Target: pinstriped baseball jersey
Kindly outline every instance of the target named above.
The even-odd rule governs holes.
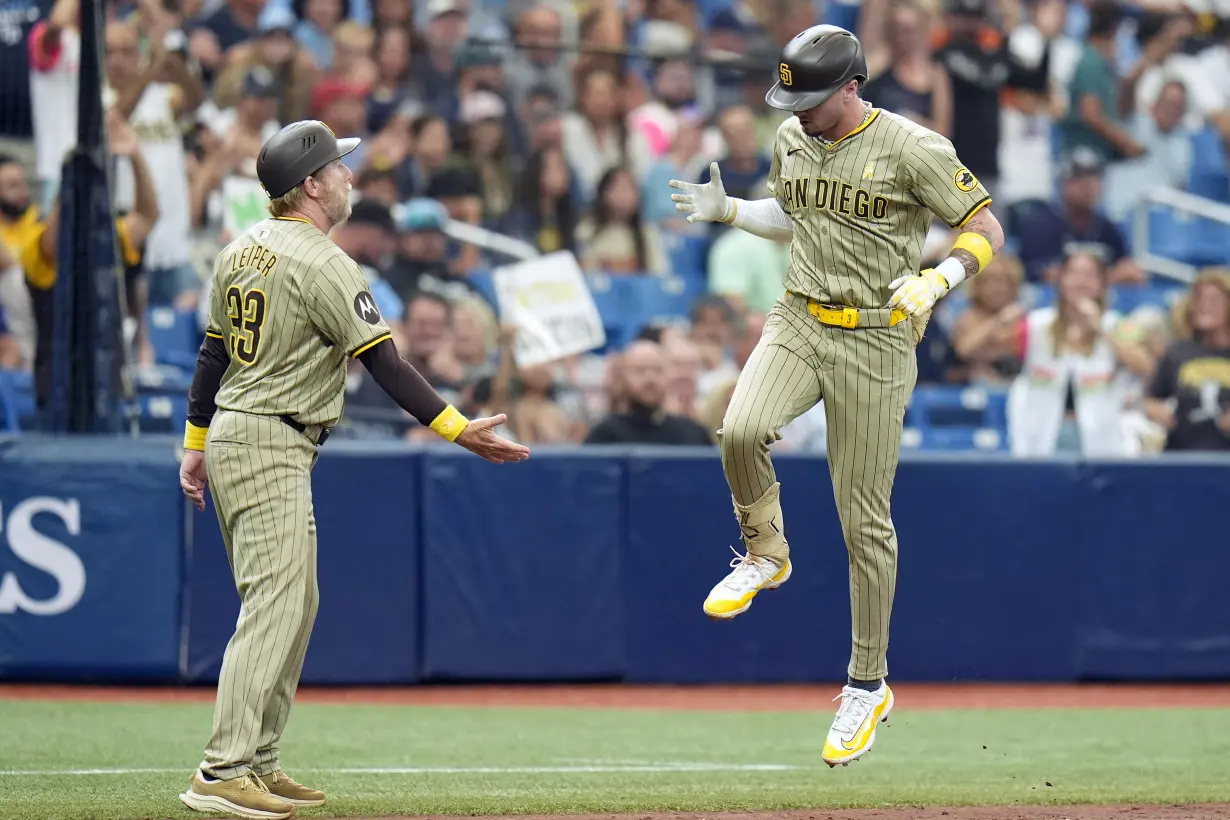
[[[898,277],[919,271],[922,249],[933,213],[955,228],[991,201],[986,189],[959,161],[950,140],[905,118],[872,107],[862,125],[851,134],[833,142],[806,136],[796,117],[787,118],[778,129],[768,187],[795,224],[786,289],[828,304],[873,308],[885,306],[892,295],[889,284]]]
[[[356,263],[312,224],[302,219],[274,217],[258,223],[224,249],[214,264],[208,334],[226,341],[231,360],[216,397],[217,408],[258,414],[289,415],[305,425],[334,424],[342,413],[346,361],[391,335],[377,308],[364,275]]]

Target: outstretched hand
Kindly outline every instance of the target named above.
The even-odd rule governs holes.
[[[686,213],[689,224],[701,221],[720,222],[725,221],[729,205],[717,162],[712,162],[710,168],[710,181],[704,185],[673,179],[669,182],[670,186],[684,192],[671,195],[677,212]]]
[[[529,458],[530,452],[527,447],[510,441],[499,435],[494,429],[507,422],[507,415],[502,413],[492,417],[472,419],[461,434],[455,439],[455,443],[493,463],[518,462]]]

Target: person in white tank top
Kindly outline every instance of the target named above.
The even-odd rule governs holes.
[[[144,256],[151,304],[169,303],[181,289],[199,287],[199,278],[192,266],[190,234],[191,230],[187,168],[181,119],[195,110],[205,96],[199,78],[188,69],[182,53],[182,34],[151,32],[151,51],[143,68],[138,48],[139,34],[136,28],[126,23],[110,23],[106,31],[106,71],[108,83],[104,91],[104,104],[126,117],[137,134],[142,154],[153,173],[160,215],[147,240]],[[131,207],[135,194],[131,165],[124,160],[116,163],[114,182],[116,207],[125,210]]]

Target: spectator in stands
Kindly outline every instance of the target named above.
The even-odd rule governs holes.
[[[337,25],[333,35],[333,58],[329,69],[322,74],[324,78],[336,80],[347,86],[362,88],[369,88],[375,84],[379,73],[374,57],[376,38],[375,34],[369,26],[349,20]]]
[[[621,356],[620,375],[626,386],[627,396],[626,408],[623,412],[613,413],[593,428],[585,439],[586,444],[712,445],[716,442],[708,431],[692,419],[668,413],[664,407],[667,396],[667,366],[665,354],[658,344],[645,340],[631,342]]]
[[[375,62],[377,69],[377,76],[372,86],[368,102],[368,130],[374,133],[381,131],[394,116],[408,117],[411,121],[423,112],[421,85],[411,71],[411,35],[407,29],[400,27],[389,27],[378,31],[375,47]]]
[[[531,156],[547,147],[562,148],[562,115],[557,97],[552,89],[545,87],[536,87],[530,91],[525,102],[519,109],[519,116],[526,133],[525,156]]]
[[[1000,138],[1000,96],[1005,88],[1023,87],[1036,90],[1045,89],[1049,63],[1046,58],[1037,66],[1028,68],[1019,64],[1007,47],[1004,35],[987,23],[990,0],[944,0],[945,25],[935,39],[935,59],[947,73],[951,82],[953,119],[951,139],[961,159],[994,197],[997,193],[999,176],[998,149]]]
[[[749,198],[752,188],[769,174],[771,162],[769,157],[760,151],[756,139],[755,123],[751,109],[745,106],[736,106],[719,112],[717,122],[725,147],[725,156],[721,161],[720,170],[724,187],[730,197]],[[709,167],[706,163],[699,182],[707,184],[709,180]]]
[[[559,10],[545,2],[528,7],[516,21],[514,29],[518,45],[506,63],[505,72],[511,103],[517,109],[521,109],[527,102],[533,90],[545,87],[551,91],[557,104],[567,106],[571,104],[572,92],[571,70],[576,58],[560,50],[562,43],[562,21]]]
[[[404,305],[402,299],[384,277],[392,262],[397,243],[394,222],[389,208],[375,200],[361,199],[352,206],[351,214],[347,221],[333,229],[329,237],[364,270],[371,291],[381,315],[389,322],[401,321],[404,315]]]
[[[364,140],[357,148],[345,156],[340,161],[354,173],[359,173],[366,165],[371,149],[371,139],[367,131],[368,118],[367,97],[368,87],[350,84],[337,79],[324,79],[317,83],[312,90],[309,115],[324,122],[335,134],[347,134]]]
[[[228,220],[227,211],[232,190],[238,195],[257,190],[256,159],[265,140],[278,131],[280,125],[275,116],[280,89],[271,72],[263,66],[253,67],[245,79],[244,93],[234,108],[219,112],[209,118],[208,127],[198,136],[196,160],[189,169],[190,217],[192,225],[215,233],[223,245],[231,239],[225,232]]]
[[[40,187],[37,203],[45,210],[49,209],[59,187],[62,165],[69,151],[76,147],[78,94],[78,78],[80,66],[79,0],[56,0],[46,20],[40,20],[31,31],[29,40],[30,78],[34,139],[37,156],[37,174]]]
[[[1149,112],[1132,112],[1127,121],[1127,130],[1146,151],[1141,157],[1110,163],[1105,176],[1105,212],[1110,219],[1121,223],[1128,218],[1145,193],[1154,188],[1165,187],[1181,190],[1187,186],[1192,164],[1191,133],[1182,125],[1188,105],[1186,88],[1180,81],[1169,81],[1163,85]]]
[[[707,81],[712,88],[713,110],[718,111],[738,105],[742,102],[745,72],[734,64],[746,58],[748,51],[748,27],[733,8],[728,7],[719,11],[710,18],[704,36],[703,52],[711,63],[708,69],[697,67],[708,74]],[[753,129],[755,132],[755,120],[753,116]]]
[[[201,67],[206,83],[212,82],[215,76],[222,71],[232,49],[243,47],[259,33],[258,24],[261,13],[266,8],[267,0],[224,0],[212,13],[193,22],[189,28],[189,52]]]
[[[1095,0],[1089,11],[1090,19],[1087,40],[1069,86],[1069,109],[1062,126],[1063,151],[1069,155],[1081,147],[1093,151],[1103,163],[1118,159],[1142,156],[1146,150],[1127,128],[1123,119],[1129,108],[1122,103],[1134,93],[1134,83],[1138,73],[1129,77],[1130,83],[1121,84],[1116,68],[1118,53],[1117,33],[1123,18],[1123,8],[1114,0]]]
[[[366,199],[377,201],[391,209],[398,204],[398,197],[396,177],[392,170],[379,170],[368,166],[354,181],[354,190],[361,199]]]
[[[32,107],[32,68],[29,47],[33,29],[45,24],[45,0],[13,0],[0,9],[0,24],[8,36],[0,38],[0,77],[5,78],[0,84],[0,154],[13,158],[32,172],[38,165]]]
[[[907,0],[867,0],[860,9],[859,35],[865,50],[870,78],[861,96],[878,107],[909,118],[941,134],[951,137],[953,112],[952,87],[946,70],[934,60],[929,50],[930,16],[920,7]]]
[[[416,368],[433,387],[450,403],[460,402],[459,383],[445,376],[446,366],[455,356],[452,347],[452,308],[449,300],[429,291],[420,291],[406,302],[406,317],[402,325],[405,341],[405,352],[402,356]]]
[[[509,326],[501,329],[498,366],[494,376],[490,379],[489,396],[483,396],[487,391],[480,386],[476,391],[476,397],[487,399],[483,402],[484,412],[507,414],[509,427],[516,440],[522,443],[562,443],[575,440],[584,431],[575,429],[555,399],[554,362],[525,367],[518,366],[515,361],[514,350],[517,328]]]
[[[1094,151],[1082,146],[1065,161],[1062,173],[1061,203],[1037,203],[1019,228],[1020,255],[1025,267],[1027,279],[1032,282],[1053,281],[1067,256],[1082,250],[1096,254],[1103,265],[1109,267],[1111,281],[1115,283],[1139,283],[1146,280],[1145,272],[1127,255],[1126,243],[1119,229],[1099,211],[1104,163]]]
[[[433,176],[426,190],[426,198],[437,200],[445,209],[450,219],[476,226],[483,224],[483,183],[469,161],[451,163]],[[450,246],[450,268],[454,275],[463,276],[471,271],[485,266],[481,248],[472,244],[462,244]]]
[[[620,81],[617,75],[608,70],[596,67],[582,75],[578,81],[579,110],[566,112],[563,119],[563,145],[566,157],[578,181],[582,196],[587,202],[594,197],[599,183],[613,168],[628,168],[635,183],[643,177],[650,155],[649,147],[639,133],[628,129],[623,119],[619,97]]]
[[[448,162],[453,150],[452,140],[447,120],[437,115],[425,115],[414,120],[411,127],[413,147],[411,157],[404,167],[400,169],[399,190],[402,196],[406,198],[423,196],[433,176]]]
[[[1023,267],[1018,259],[1008,254],[998,254],[985,270],[968,283],[969,306],[958,318],[953,329],[953,345],[956,356],[968,368],[966,379],[973,384],[1004,385],[1014,379],[1021,371],[1025,311],[1018,299],[1023,277]]]
[[[729,378],[737,377],[739,370],[730,353],[731,341],[740,337],[743,315],[721,296],[714,294],[708,294],[696,300],[690,309],[688,337],[697,346],[701,353],[702,373],[699,382],[700,397],[703,402],[716,386]]]
[[[458,95],[458,83],[461,65],[466,55],[459,53],[465,34],[468,13],[458,0],[431,0],[427,7],[426,29],[422,31],[425,50],[412,56],[412,73],[422,84],[424,95],[423,102],[431,112],[451,119],[455,113]]]
[[[38,206],[31,204],[32,197],[26,170],[22,163],[12,156],[0,155],[0,309],[6,314],[6,321],[27,370],[32,366],[35,352],[36,329],[30,293],[27,288],[21,262],[22,252],[40,230]]]
[[[701,368],[700,353],[696,346],[685,338],[672,339],[662,346],[667,362],[668,373],[667,382],[667,397],[664,403],[664,409],[671,414],[688,417],[698,421],[701,408],[698,398],[698,385]]]
[[[140,153],[151,170],[160,217],[147,238],[144,255],[149,301],[152,306],[169,306],[180,292],[198,288],[201,280],[192,263],[190,238],[191,206],[184,141],[179,122],[192,117],[205,96],[200,78],[187,67],[183,51],[166,49],[167,31],[150,30],[151,50],[143,67],[139,53],[139,31],[131,24],[115,22],[107,25],[105,66],[108,85],[104,92],[104,103],[132,125],[140,141]],[[135,197],[133,173],[129,163],[120,161],[116,168],[116,203],[122,210],[132,208]]]
[[[562,150],[557,147],[547,147],[533,155],[521,175],[514,207],[506,220],[504,230],[534,245],[544,254],[564,250],[576,252],[575,230],[578,219],[578,209],[574,201],[571,171],[566,164]]]
[[[262,16],[258,34],[251,39],[238,43],[228,52],[219,76],[213,84],[212,100],[220,110],[237,106],[245,94],[247,79],[254,68],[261,66],[268,70],[275,79],[280,94],[275,115],[281,123],[288,123],[308,117],[314,87],[320,76],[309,54],[295,42],[291,33],[295,21],[288,13],[271,6],[271,12]],[[233,2],[255,2],[255,0],[233,0]]]
[[[135,325],[133,344],[142,363],[152,363],[152,350],[148,344],[144,319],[144,289],[142,263],[142,250],[149,234],[159,215],[150,169],[140,154],[140,142],[132,128],[115,111],[107,115],[108,147],[112,155],[128,158],[132,163],[136,192],[133,210],[115,218],[117,250],[124,264],[124,280],[129,318]],[[43,406],[48,398],[51,381],[51,346],[53,341],[55,310],[54,297],[59,247],[60,205],[58,197],[48,216],[24,237],[26,243],[21,250],[21,261],[30,290],[37,337],[34,367],[37,405]]]
[[[329,70],[333,57],[333,32],[345,17],[352,17],[351,0],[293,0],[292,5],[293,16],[298,19],[293,30],[294,38],[311,57],[316,67],[324,71]]]
[[[426,292],[448,301],[456,301],[478,291],[467,278],[455,275],[448,262],[448,239],[444,230],[449,215],[442,204],[429,199],[414,199],[401,206],[397,220],[399,239],[394,259],[388,269],[386,279],[398,295],[407,303],[417,294]]]
[[[461,101],[460,119],[465,131],[465,151],[473,164],[481,181],[482,199],[482,223],[493,226],[501,222],[512,206],[513,161],[504,125],[507,110],[502,99],[495,92],[479,90],[466,95]]]
[[[452,333],[454,341],[454,357],[461,370],[459,378],[467,386],[472,385],[480,379],[493,375],[499,342],[499,325],[494,311],[487,301],[477,294],[470,294],[454,301],[452,312]]]
[[[640,194],[632,175],[620,166],[608,170],[599,182],[592,214],[582,219],[577,228],[576,236],[581,249],[580,260],[584,270],[612,273],[649,273],[662,276],[670,271],[657,229],[644,225],[640,215]]]
[[[1050,70],[1046,78],[1036,74],[1037,87],[1027,87],[1023,84],[1004,90],[1000,115],[1001,135],[998,149],[1000,177],[994,205],[998,210],[1017,202],[1032,199],[1048,201],[1054,198],[1056,190],[1055,150],[1054,137],[1056,124],[1065,114],[1067,77],[1079,54],[1080,45],[1061,33],[1066,13],[1065,0],[1040,0],[1028,6],[1030,19],[1012,28],[1008,41],[1008,47],[1016,62],[1026,69],[1037,69],[1047,58]]]
[[[789,266],[790,242],[763,238],[739,229],[729,229],[722,232],[714,242],[708,256],[708,283],[710,292],[722,296],[737,309],[750,308],[766,314],[784,293],[783,280]],[[762,181],[751,192],[751,199],[770,197],[766,182]]]
[[[1014,456],[1043,456],[1059,452],[1098,456],[1132,455],[1139,452],[1140,442],[1128,433],[1124,423],[1124,410],[1133,373],[1144,375],[1152,366],[1152,360],[1137,343],[1123,339],[1118,332],[1121,315],[1107,309],[1109,277],[1099,255],[1083,252],[1067,257],[1056,283],[1055,306],[1031,310],[1025,319],[1022,372],[1010,386],[1008,408],[1009,440]]]
[[[708,160],[701,149],[705,120],[697,111],[689,110],[679,114],[676,132],[667,151],[650,165],[641,188],[642,212],[645,222],[662,230],[684,235],[703,236],[707,229],[702,226],[688,223],[685,217],[676,210],[668,192],[670,179],[695,179],[707,165]]]
[[[1230,269],[1205,271],[1195,282],[1185,298],[1175,306],[1175,322],[1179,337],[1170,345],[1157,368],[1146,406],[1147,417],[1168,431],[1165,447],[1167,451],[1230,451]]]
[[[642,137],[650,152],[650,159],[662,156],[670,147],[679,128],[680,114],[692,114],[696,112],[696,95],[691,63],[685,59],[660,59],[653,68],[653,89],[644,102],[629,111],[627,119],[630,130]]]

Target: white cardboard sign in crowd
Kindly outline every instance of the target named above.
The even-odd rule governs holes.
[[[602,321],[577,259],[571,252],[561,251],[526,261],[496,268],[493,273],[501,320],[517,327],[515,362],[520,367],[530,367],[601,347],[607,342]]]

